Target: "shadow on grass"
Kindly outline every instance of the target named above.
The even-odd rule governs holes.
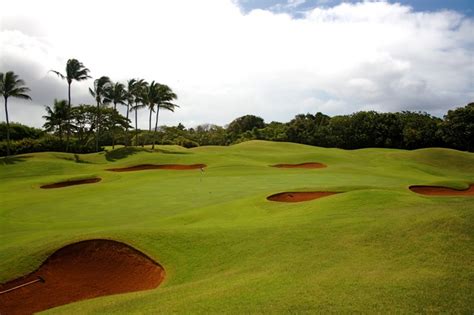
[[[105,152],[105,157],[107,161],[111,161],[111,162],[126,158],[127,157],[142,151],[149,151],[147,150],[142,148],[130,147],[125,147],[117,149],[110,151]]]
[[[74,154],[74,161],[77,163],[92,164],[94,163],[84,160],[82,160],[78,154]]]
[[[73,154],[73,156],[66,156],[68,157],[60,156],[56,155],[55,157],[59,159],[65,160],[68,161],[74,161],[76,163],[90,164],[94,164],[94,163],[89,161],[83,160],[82,160],[78,154]]]
[[[191,154],[191,152],[177,151],[173,151],[162,149],[155,149],[154,151],[148,150],[148,152],[156,152],[166,154]]]
[[[26,159],[34,157],[26,155],[24,156],[18,156],[0,157],[0,165],[11,165],[26,161]]]
[[[190,152],[176,151],[162,149],[158,149],[152,150],[147,148],[139,147],[122,147],[124,148],[120,148],[113,150],[105,152],[105,157],[107,161],[113,162],[118,160],[123,159],[131,155],[135,154],[139,152],[157,153],[170,154],[191,154]]]

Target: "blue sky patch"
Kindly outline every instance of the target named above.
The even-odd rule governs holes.
[[[283,12],[291,14],[296,17],[300,16],[302,12],[318,7],[332,7],[344,2],[356,3],[362,1],[358,0],[278,0],[239,0],[238,2],[244,11],[248,12],[254,9],[263,9],[278,12]],[[401,0],[396,1],[386,1],[390,3],[398,3],[412,7],[416,11],[429,11],[429,12],[445,10],[453,10],[470,17],[474,16],[474,0]]]

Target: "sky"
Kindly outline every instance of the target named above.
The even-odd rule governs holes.
[[[335,6],[344,3],[356,3],[361,1],[359,0],[347,0],[343,1],[339,0],[292,0],[288,1],[266,0],[241,0],[239,3],[244,11],[248,12],[255,9],[259,9],[270,10],[276,12],[284,12],[297,17],[304,17],[304,12],[318,7],[326,8]],[[411,7],[414,11],[421,12],[434,12],[444,10],[452,10],[468,16],[474,16],[474,1],[470,0],[401,0],[397,1],[387,1],[390,3],[397,3]]]
[[[384,112],[409,110],[426,112],[441,117],[447,110],[474,102],[474,0],[341,1],[337,0],[137,0],[133,1],[115,0],[18,0],[12,1],[0,0],[0,72],[15,71],[31,89],[32,101],[9,99],[9,120],[39,127],[43,124],[44,106],[53,104],[54,99],[67,99],[67,84],[48,70],[64,71],[67,59],[76,58],[91,70],[90,74],[94,79],[107,74],[113,81],[125,82],[134,77],[169,85],[178,95],[179,108],[173,113],[165,112],[160,116],[160,124],[175,125],[180,122],[189,128],[204,123],[223,125],[242,115],[251,114],[264,118],[266,122],[291,120],[296,114],[322,112],[331,116],[369,110]],[[72,84],[72,104],[95,104],[87,89],[94,84],[93,79]],[[139,116],[139,127],[147,127],[147,113],[143,110]],[[5,114],[2,107],[0,119],[5,121]],[[125,107],[119,107],[120,111],[125,115]]]

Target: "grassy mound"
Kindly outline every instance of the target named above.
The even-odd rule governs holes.
[[[412,151],[381,149],[345,150],[321,148],[289,143],[251,141],[228,147],[201,147],[190,149],[172,146],[161,146],[156,153],[145,149],[82,155],[59,153],[28,154],[0,163],[0,283],[34,271],[54,250],[67,244],[86,239],[113,239],[127,243],[145,253],[165,267],[167,276],[159,288],[148,291],[110,296],[70,304],[49,310],[50,313],[162,313],[355,312],[386,312],[395,313],[438,312],[471,313],[474,309],[472,294],[474,288],[472,258],[474,254],[474,198],[427,196],[416,194],[407,188],[413,185],[428,185],[464,189],[474,182],[474,154],[442,149],[427,149]],[[205,171],[110,172],[105,169],[145,164],[207,164]],[[283,191],[345,191],[330,197],[295,203],[269,202],[265,197]],[[100,184],[71,186],[63,189],[40,189],[41,185],[77,178],[102,177]],[[281,163],[296,164],[314,160],[329,166],[315,171],[304,169],[283,170],[267,166]]]

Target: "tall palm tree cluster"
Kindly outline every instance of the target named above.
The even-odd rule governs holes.
[[[161,109],[173,112],[179,106],[173,102],[178,98],[169,86],[153,81],[149,83],[142,79],[130,79],[125,84],[118,82],[113,82],[106,75],[94,80],[93,85],[89,90],[90,94],[95,99],[96,107],[90,129],[95,129],[95,148],[98,153],[100,148],[99,143],[102,127],[106,122],[102,117],[103,109],[108,105],[113,105],[113,109],[118,115],[117,105],[126,106],[126,124],[125,131],[128,136],[129,113],[134,112],[135,130],[135,145],[138,145],[138,110],[143,109],[149,110],[149,131],[152,131],[152,123],[153,113],[156,117],[153,130],[152,149],[155,147],[158,128],[159,113]],[[68,83],[68,100],[55,100],[53,107],[46,106],[47,115],[43,116],[46,120],[44,127],[47,131],[56,132],[61,142],[63,141],[63,136],[66,135],[66,153],[70,150],[71,137],[75,127],[71,120],[73,110],[71,100],[71,86],[74,81],[83,81],[91,78],[89,69],[76,59],[69,59],[66,64],[66,68],[64,73],[54,70],[50,70]],[[0,73],[0,93],[4,98],[7,129],[7,155],[10,155],[10,132],[7,102],[9,97],[32,100],[28,94],[30,90],[14,72],[10,71],[5,73]],[[112,130],[112,147],[115,148],[116,133],[118,129],[113,123]],[[131,141],[127,138],[124,145],[130,145]]]
[[[5,113],[7,128],[7,156],[10,155],[10,127],[9,122],[8,107],[7,103],[9,97],[13,97],[23,99],[32,99],[29,95],[25,94],[31,90],[25,86],[25,82],[19,78],[14,72],[10,71],[5,73],[0,73],[0,95],[4,96]]]

